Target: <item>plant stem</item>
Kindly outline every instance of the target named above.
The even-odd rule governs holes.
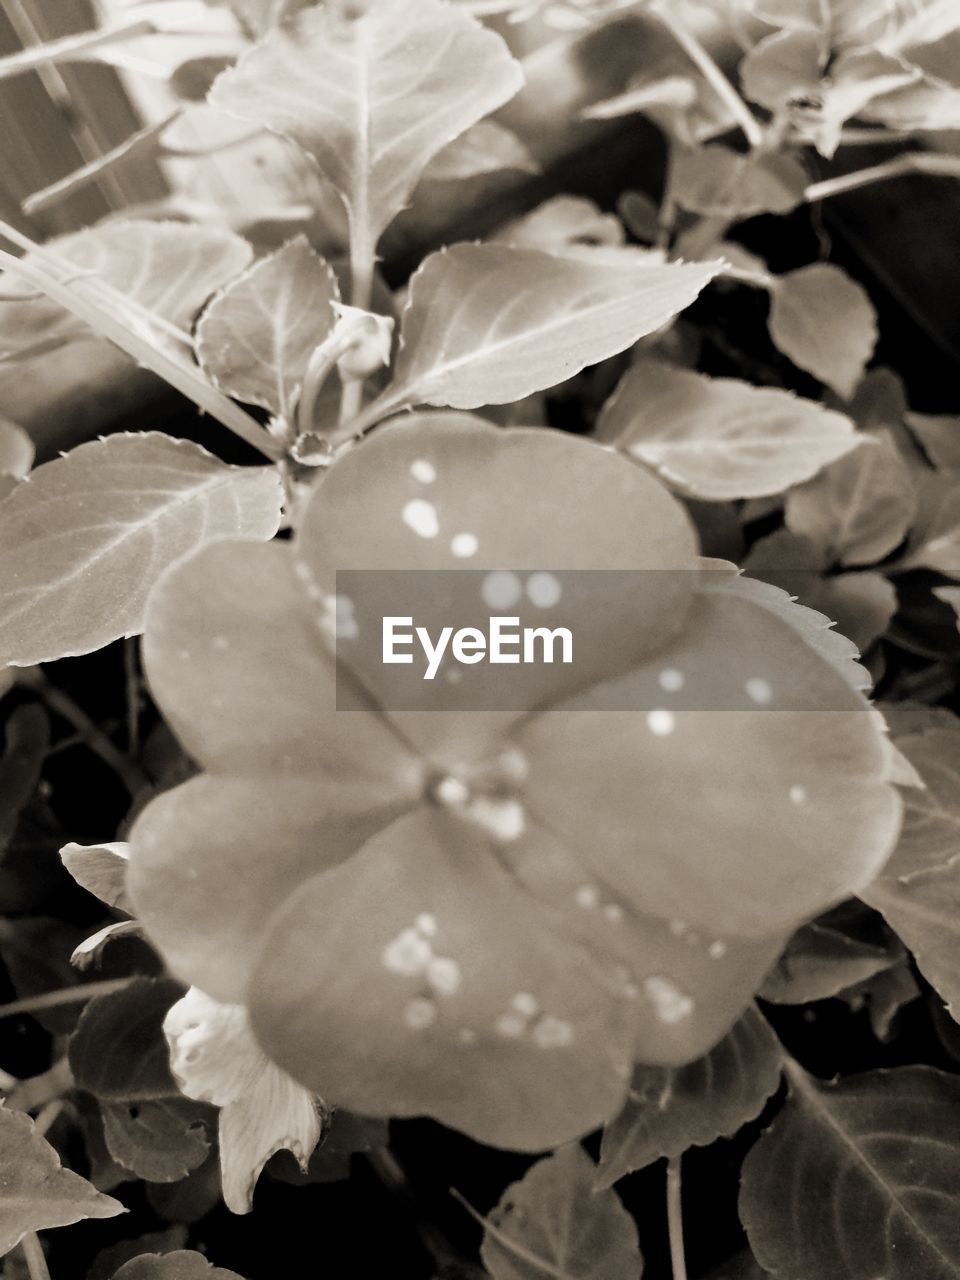
[[[50,1274],[38,1235],[34,1232],[28,1232],[20,1242],[20,1248],[23,1254],[29,1274],[31,1280],[51,1280]]]
[[[417,1232],[424,1247],[440,1267],[454,1263],[462,1269],[464,1263],[440,1229],[423,1213],[405,1172],[388,1147],[373,1148],[365,1154],[367,1163],[385,1189],[412,1214]]]
[[[136,38],[158,33],[153,21],[139,20],[111,29],[97,29],[30,46],[0,60],[0,80],[34,70],[45,65],[86,59],[93,49]]]
[[[668,1159],[666,1178],[666,1189],[669,1241],[673,1280],[687,1280],[687,1273],[683,1235],[682,1211],[681,1156]]]
[[[96,996],[110,994],[123,989],[130,983],[130,977],[83,984],[17,1000],[0,1006],[0,1019],[27,1013],[59,1007],[67,1004],[84,1002]]]
[[[354,224],[350,226],[350,241],[351,305],[360,309],[370,311],[376,255],[367,227],[360,232]],[[363,380],[344,382],[342,389],[338,422],[341,426],[357,417],[363,402]]]
[[[811,203],[872,184],[914,174],[960,178],[960,156],[947,156],[916,152],[909,152],[877,165],[814,183],[807,187],[804,193],[804,202]]]
[[[751,148],[755,149],[763,146],[764,136],[760,124],[736,89],[701,42],[679,22],[671,9],[670,0],[648,0],[647,9],[670,33],[727,107]]]
[[[138,656],[138,640],[132,636],[124,639],[124,655],[127,751],[129,756],[134,757],[139,754],[140,746],[139,724],[140,720],[140,674]]]
[[[52,684],[39,668],[27,668],[19,675],[19,682],[29,688],[41,698],[51,710],[68,721],[83,738],[88,747],[116,773],[132,797],[150,785],[150,780],[135,762],[129,759],[95,723],[87,713],[67,694]]]

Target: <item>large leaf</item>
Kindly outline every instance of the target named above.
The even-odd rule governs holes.
[[[0,1107],[0,1254],[8,1253],[28,1232],[67,1225],[89,1218],[109,1218],[126,1211],[118,1201],[100,1193],[85,1179],[62,1167],[56,1151],[35,1129],[32,1120],[22,1113]]]
[[[399,407],[418,403],[463,408],[511,402],[568,378],[585,367],[621,352],[641,337],[661,327],[691,303],[723,266],[717,262],[688,264],[610,265],[497,244],[460,244],[429,256],[411,281],[409,303],[402,322],[402,347],[397,360],[394,383],[367,412],[373,419]]]
[[[847,565],[860,565],[882,560],[902,541],[916,513],[917,499],[909,471],[903,457],[888,437],[864,435],[858,448],[788,495],[784,518],[790,531],[822,550],[828,559]]]
[[[218,293],[203,313],[196,331],[196,351],[201,366],[222,391],[237,399],[289,417],[311,355],[328,334],[335,320],[331,303],[339,299],[339,287],[333,269],[311,248],[305,237],[298,237],[270,256],[262,259]]]
[[[273,468],[229,467],[196,445],[158,433],[116,436],[83,444],[68,455],[42,466],[0,506],[0,594],[5,602],[0,624],[0,663],[26,665],[92,651],[122,636],[139,632],[148,591],[166,566],[197,545],[225,536],[268,540],[278,529],[281,501],[279,478]]]
[[[163,1022],[166,1014],[182,993],[182,988],[170,980],[136,979],[120,991],[96,997],[87,1004],[70,1041],[69,1050],[70,1067],[77,1086],[101,1099],[141,1101],[180,1097],[180,1092],[170,1070],[168,1047],[163,1032]]]
[[[458,7],[435,0],[363,0],[362,4],[340,1],[300,13],[289,26],[271,32],[214,84],[209,101],[216,107],[292,138],[317,161],[344,201],[349,216],[352,245],[360,242],[371,251],[382,231],[406,203],[430,160],[458,135],[513,96],[523,84],[523,75],[503,41]]]
[[[764,1018],[752,1007],[726,1036],[705,1056],[681,1068],[636,1068],[625,1109],[604,1127],[597,1184],[608,1188],[621,1178],[664,1157],[676,1157],[691,1146],[707,1146],[720,1137],[733,1135],[743,1124],[756,1117],[779,1085],[781,1065],[780,1045]]]
[[[594,1190],[595,1165],[578,1144],[570,1144],[534,1165],[521,1181],[509,1187],[490,1217],[480,1255],[493,1280],[543,1280],[546,1275],[566,1280],[636,1280],[643,1269],[635,1225],[612,1190]]]
[[[78,269],[78,279],[88,276],[114,289],[151,314],[182,327],[188,326],[209,296],[226,281],[248,266],[253,251],[246,241],[226,230],[192,224],[143,221],[112,221],[55,240],[25,256],[24,262],[41,264],[48,250]],[[87,334],[86,328],[50,299],[36,299],[32,285],[20,285],[5,276],[2,281],[4,298],[19,294],[30,301],[0,301],[0,353],[20,352],[42,343],[56,343]]]
[[[601,413],[596,429],[602,438],[610,439],[657,471],[667,481],[693,497],[718,500],[771,495],[809,478],[824,466],[853,450],[860,441],[849,418],[776,388],[756,388],[738,379],[718,379],[646,360],[631,369]]]
[[[798,1068],[790,1069],[791,1100],[749,1155],[742,1171],[740,1215],[759,1263],[783,1280],[952,1280],[960,1274],[960,1137],[956,1123],[960,1102],[960,1079],[926,1067],[908,1067],[856,1076],[832,1086],[813,1081]]]
[[[799,367],[811,373],[846,400],[852,396],[876,345],[878,331],[875,311],[865,290],[837,267],[827,264],[814,264],[778,277],[772,293],[769,329],[774,344]]]
[[[149,1182],[177,1182],[205,1162],[210,1150],[205,1124],[211,1110],[199,1103],[183,1098],[166,1098],[139,1101],[105,1100],[100,1102],[104,1137],[110,1157],[124,1168]]]
[[[115,1273],[113,1280],[242,1280],[237,1273],[213,1266],[202,1254],[186,1249],[164,1254],[144,1254],[129,1261]]]
[[[898,738],[896,744],[919,773],[925,785],[923,789],[913,787],[904,789],[905,815],[900,841],[882,874],[860,896],[881,913],[912,950],[921,970],[944,998],[954,1018],[960,1021],[960,732],[956,728],[934,729]]]

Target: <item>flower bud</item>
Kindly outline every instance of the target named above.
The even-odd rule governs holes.
[[[345,382],[365,379],[390,362],[390,358],[394,320],[362,309],[334,302],[333,306],[337,317],[337,323],[332,336],[334,340],[341,339],[348,343],[343,355],[336,362],[341,377]]]

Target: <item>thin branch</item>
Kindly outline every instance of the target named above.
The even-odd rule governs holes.
[[[30,1280],[52,1280],[38,1236],[35,1232],[28,1232],[20,1242],[20,1248],[25,1260]]]
[[[679,22],[672,9],[671,0],[648,0],[647,9],[670,33],[727,107],[751,148],[759,148],[764,143],[764,136],[760,124],[734,86],[699,40]]]
[[[6,79],[56,63],[88,60],[94,50],[119,42],[158,33],[153,21],[143,19],[111,29],[103,30],[98,29],[31,46],[0,59],[0,80]]]
[[[876,183],[914,174],[960,178],[960,156],[939,155],[923,152],[909,152],[882,163],[814,183],[807,187],[804,193],[805,202],[812,203]]]
[[[151,785],[150,780],[134,761],[129,759],[70,696],[52,684],[39,668],[26,668],[19,674],[19,683],[29,688],[41,698],[51,710],[65,719],[82,737],[87,746],[119,777],[132,798]]]
[[[44,993],[36,996],[26,997],[0,1006],[0,1019],[55,1008],[74,1003],[82,1003],[96,996],[110,994],[124,989],[130,982],[131,978],[121,978],[88,983]]]
[[[681,1165],[682,1156],[668,1159],[666,1178],[666,1189],[669,1242],[673,1280],[687,1280],[687,1271],[683,1235]]]

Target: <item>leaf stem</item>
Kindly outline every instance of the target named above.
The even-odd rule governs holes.
[[[34,1232],[29,1232],[20,1240],[20,1246],[28,1271],[31,1280],[52,1280],[38,1235]]]
[[[110,994],[123,989],[130,983],[130,977],[83,984],[20,999],[0,1006],[0,1019],[59,1007],[67,1004],[84,1002],[97,996]]]
[[[150,785],[150,780],[135,762],[128,758],[70,696],[52,684],[40,668],[26,668],[19,674],[19,682],[37,694],[51,710],[69,722],[82,737],[87,746],[116,773],[132,797]]]
[[[666,1175],[666,1194],[669,1243],[673,1280],[687,1280],[687,1272],[683,1234],[682,1207],[681,1155],[668,1160]]]
[[[157,28],[152,21],[144,19],[106,30],[96,29],[31,46],[0,59],[0,81],[47,65],[63,62],[86,60],[94,49],[144,36],[157,34]]]
[[[369,312],[371,304],[376,257],[375,249],[365,228],[363,234],[358,234],[355,227],[351,226],[350,243],[351,305]],[[344,381],[342,388],[339,413],[339,424],[343,426],[357,417],[362,407],[364,382],[360,380]]]
[[[846,174],[833,177],[809,185],[804,192],[804,202],[812,203],[875,183],[915,174],[960,178],[960,156],[939,155],[919,152],[908,152],[885,162]]]
[[[511,1238],[488,1219],[482,1216],[456,1188],[450,1188],[450,1194],[483,1229],[493,1239],[503,1248],[535,1269],[554,1280],[576,1280],[567,1272],[562,1270]]]
[[[679,22],[671,7],[670,0],[649,0],[647,10],[667,29],[727,107],[751,148],[755,149],[763,146],[764,136],[760,124],[736,89],[701,42]]]

